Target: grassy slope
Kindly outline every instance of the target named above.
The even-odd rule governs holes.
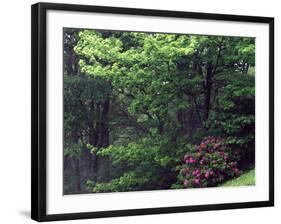
[[[220,186],[240,186],[251,185],[255,185],[255,170],[253,169],[248,171],[247,171],[240,176],[240,177],[227,181]]]

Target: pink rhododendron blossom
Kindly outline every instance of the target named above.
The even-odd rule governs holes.
[[[201,143],[200,147],[204,149],[205,147],[206,149],[206,144],[205,143]]]
[[[196,160],[194,158],[190,157],[186,160],[186,163],[190,163],[191,164],[196,162]]]
[[[199,184],[200,183],[200,179],[195,179],[194,182],[195,184]]]
[[[184,186],[187,187],[188,187],[189,183],[189,182],[186,178],[184,181]]]

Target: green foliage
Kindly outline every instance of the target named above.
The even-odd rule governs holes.
[[[64,156],[69,156],[73,158],[79,159],[81,155],[81,149],[82,145],[80,144],[68,144],[70,145],[65,145],[64,148]]]
[[[85,31],[80,33],[80,40],[75,49],[78,54],[86,58],[80,60],[80,66],[83,72],[96,77],[101,77],[107,80],[110,80],[114,87],[118,89],[122,89],[125,94],[130,93],[133,97],[128,109],[132,114],[140,111],[148,113],[153,118],[157,116],[166,117],[169,107],[186,108],[189,106],[188,102],[183,102],[183,98],[182,93],[179,93],[175,87],[176,84],[171,83],[171,78],[178,82],[183,81],[175,77],[171,77],[171,73],[176,71],[176,61],[182,57],[190,56],[194,51],[195,44],[193,38],[182,35],[180,36],[172,34],[147,34],[143,33],[139,34],[134,33],[126,34],[137,43],[137,46],[133,46],[125,51],[122,47],[123,44],[115,37],[103,38],[101,34],[91,31]],[[115,43],[114,48],[112,48],[112,43]],[[110,60],[106,59],[110,56]],[[88,61],[91,63],[86,63]]]
[[[127,172],[116,178],[106,183],[98,183],[91,181],[87,182],[88,189],[94,192],[128,191],[141,189],[146,190],[156,189],[159,187],[169,188],[174,180],[175,171],[174,168],[180,161],[179,160],[191,146],[178,143],[178,145],[173,144],[169,138],[169,136],[160,136],[157,132],[152,130],[149,136],[143,138],[136,142],[130,143],[126,145],[112,145],[99,151],[97,155],[107,156],[111,159],[113,166],[119,166],[126,167]],[[182,148],[178,148],[181,144]]]
[[[98,193],[101,192],[117,192],[132,191],[144,188],[146,183],[150,181],[147,177],[140,178],[142,177],[138,176],[137,176],[135,172],[126,172],[128,173],[124,173],[121,177],[111,180],[110,182],[96,183],[92,181],[88,180],[86,184],[88,189],[92,192]]]
[[[86,187],[88,192],[106,192],[144,190],[178,188],[183,187],[182,182],[188,179],[189,183],[186,187],[197,187],[192,177],[182,176],[179,183],[177,177],[177,167],[182,166],[182,159],[185,154],[198,158],[193,145],[199,144],[204,137],[209,135],[222,136],[224,140],[219,149],[232,158],[232,148],[238,149],[240,158],[237,169],[254,164],[255,94],[255,38],[151,33],[65,29],[64,38],[65,67],[64,84],[64,136],[65,144],[64,151],[65,157],[76,158],[78,162],[74,170],[80,184]],[[216,186],[222,175],[227,179],[236,175],[227,171],[228,161],[222,161],[221,155],[214,151],[210,152],[205,148],[201,151],[208,160],[215,159],[217,163],[199,164],[184,164],[195,172],[198,168],[202,169],[200,186]],[[204,177],[210,168],[217,172],[212,181]],[[69,166],[66,170],[73,174]],[[81,191],[78,186],[76,191]],[[70,193],[72,188],[67,188]],[[72,184],[72,178],[68,179]]]
[[[65,134],[70,133],[74,129],[79,129],[80,131],[86,128],[87,122],[92,119],[98,120],[97,119],[99,115],[97,109],[98,108],[93,108],[95,103],[103,102],[110,93],[111,92],[111,88],[109,84],[103,80],[98,78],[94,79],[90,77],[84,75],[74,76],[69,76],[65,75],[64,78],[64,124]]]
[[[253,163],[254,159],[255,123],[255,86],[254,77],[249,75],[241,74],[233,74],[228,76],[225,76],[229,78],[229,84],[222,88],[217,100],[217,106],[215,107],[210,120],[210,126],[218,132],[223,133],[226,139],[227,143],[236,147],[240,149],[242,158],[241,162],[249,164]]]

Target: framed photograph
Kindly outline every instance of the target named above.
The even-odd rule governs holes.
[[[33,220],[44,221],[122,216],[274,206],[274,18],[144,9],[44,3],[32,4],[32,210],[31,215]]]

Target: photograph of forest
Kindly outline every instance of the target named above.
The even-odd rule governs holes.
[[[64,138],[63,159],[64,194],[120,192],[174,189],[255,185],[255,38],[246,37],[216,36],[188,34],[157,33],[63,28],[63,35],[63,118]]]

